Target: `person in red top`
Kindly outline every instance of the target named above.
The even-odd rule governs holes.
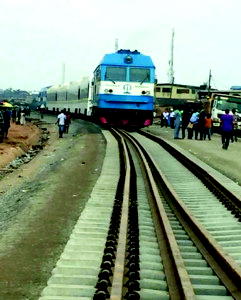
[[[208,114],[207,115],[204,120],[204,140],[206,139],[206,135],[210,141],[211,139],[211,134],[212,122],[211,115],[210,113]]]

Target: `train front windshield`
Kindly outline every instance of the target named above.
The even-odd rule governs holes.
[[[105,80],[118,81],[126,81],[126,68],[118,67],[107,67],[106,70],[105,76]]]
[[[105,78],[105,80],[109,80],[114,82],[117,81],[126,81],[143,83],[144,82],[150,82],[150,69],[144,68],[136,68],[112,67],[106,67]]]
[[[133,82],[150,82],[150,69],[140,68],[130,68],[130,81]]]

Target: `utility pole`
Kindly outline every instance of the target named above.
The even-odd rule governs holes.
[[[169,73],[168,71],[169,78],[169,82],[171,85],[170,96],[170,100],[172,97],[172,92],[174,81],[174,67],[173,69],[174,61],[174,29],[172,29],[171,47],[171,54],[169,62]]]
[[[169,83],[173,84],[174,82],[174,67],[173,69],[174,63],[174,28],[172,31],[171,46],[171,54],[169,62],[169,73],[168,71],[169,79]]]
[[[119,51],[118,50],[118,39],[115,39],[115,52]]]
[[[208,96],[210,96],[211,80],[211,76],[212,78],[211,72],[211,68],[209,72],[208,86]]]

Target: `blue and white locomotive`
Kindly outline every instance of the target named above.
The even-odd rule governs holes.
[[[122,50],[118,50],[116,53],[106,54],[95,70],[92,82],[85,77],[81,81],[72,82],[68,84],[52,86],[47,91],[47,100],[46,105],[50,111],[54,110],[57,111],[64,109],[74,113],[89,115],[102,124],[120,126],[132,126],[143,127],[151,125],[153,119],[154,97],[155,75],[155,67],[150,57],[142,54],[138,51]]]
[[[138,51],[120,50],[115,53],[105,55],[99,65],[94,72],[94,78],[91,87],[91,103],[90,107],[92,116],[97,119],[103,124],[126,126],[131,125],[143,127],[151,125],[153,118],[154,96],[155,74],[155,67],[150,57],[142,54]]]

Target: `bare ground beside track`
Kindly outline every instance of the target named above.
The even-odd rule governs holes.
[[[47,125],[50,132],[50,141],[43,151],[36,156],[31,162],[22,166],[12,174],[8,174],[0,183],[0,300],[37,299],[50,276],[51,271],[55,265],[81,212],[100,173],[105,150],[105,142],[98,127],[90,123],[82,121],[75,121],[71,125],[69,134],[58,140],[57,126],[51,124]],[[54,123],[53,117],[46,117],[47,121]]]
[[[41,132],[39,128],[33,124],[29,122],[25,125],[17,125],[13,123],[11,124],[8,135],[8,138],[3,141],[0,145],[0,170],[6,166],[6,165],[17,157],[23,154],[30,148],[34,145],[37,144],[40,137]]]

